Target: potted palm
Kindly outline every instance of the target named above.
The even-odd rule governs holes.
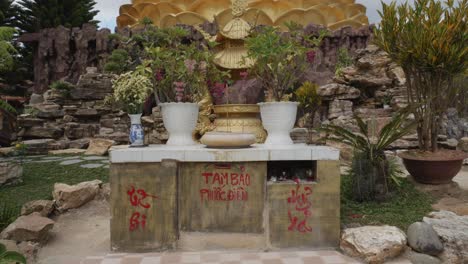
[[[155,100],[161,109],[164,124],[170,135],[166,145],[193,145],[197,144],[193,138],[193,133],[196,127],[199,114],[199,106],[198,102],[202,101],[206,96],[210,96],[207,84],[209,81],[216,82],[224,75],[214,66],[213,59],[213,55],[210,51],[211,43],[207,45],[186,44],[183,40],[187,33],[184,29],[176,28],[159,30],[158,33],[164,41],[160,41],[154,45],[145,49],[149,59],[143,63],[143,67],[148,71],[149,70],[153,79]]]
[[[389,54],[392,59],[403,68],[407,81],[407,97],[410,105],[416,106],[413,112],[418,123],[417,130],[419,142],[419,151],[411,151],[401,154],[407,169],[416,181],[431,184],[439,184],[451,182],[452,178],[459,172],[466,154],[461,152],[444,150],[439,149],[437,140],[442,119],[448,108],[454,103],[459,92],[453,82],[456,76],[466,71],[468,64],[468,47],[466,40],[468,29],[466,22],[468,18],[468,1],[464,0],[457,3],[451,0],[442,1],[432,0],[416,0],[413,6],[406,3],[398,6],[395,2],[388,5],[383,3],[383,9],[380,13],[382,21],[375,33],[375,40],[377,45]]]
[[[152,90],[152,81],[144,75],[137,71],[129,72],[120,75],[117,79],[113,80],[113,87],[114,91],[112,96],[107,98],[108,101],[111,100],[122,108],[129,115],[131,122],[129,140],[132,147],[140,147],[144,145],[144,132],[141,123],[141,119],[144,103],[150,95]]]
[[[265,94],[265,103],[259,103],[263,126],[267,130],[268,134],[265,144],[270,145],[288,145],[293,144],[290,133],[294,126],[296,120],[297,110],[299,103],[290,101],[295,89],[300,85],[299,80],[303,79],[304,73],[311,61],[310,59],[315,53],[314,49],[306,47],[318,47],[324,34],[318,38],[313,38],[305,35],[303,29],[297,25],[288,23],[289,33],[279,33],[275,27],[264,27],[257,32],[253,33],[246,41],[248,52],[247,58],[256,62],[249,70],[262,84]]]

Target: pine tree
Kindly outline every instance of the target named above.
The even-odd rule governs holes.
[[[19,12],[19,8],[17,5],[13,4],[13,0],[0,0],[0,26],[5,26],[9,27],[13,26],[14,22],[15,21],[17,17]]]
[[[36,32],[44,28],[56,27],[61,25],[67,27],[79,27],[86,23],[90,23],[97,24],[99,21],[93,20],[98,11],[94,10],[96,3],[94,0],[22,0],[18,3],[21,8],[20,15],[16,26],[23,32]]]

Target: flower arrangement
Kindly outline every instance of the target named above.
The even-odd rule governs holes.
[[[116,79],[113,82],[113,87],[114,91],[110,98],[108,96],[107,101],[112,101],[123,108],[126,113],[130,114],[138,114],[142,112],[143,107],[144,103],[148,98],[151,94],[153,85],[150,79],[144,75],[137,71],[133,71],[122,74]]]
[[[287,24],[290,33],[282,33],[273,27],[267,26],[252,34],[246,41],[248,52],[247,58],[254,60],[255,64],[249,71],[250,74],[258,78],[261,82],[266,94],[266,101],[269,102],[289,101],[296,87],[303,76],[308,66],[315,61],[316,53],[314,48],[318,47],[327,33],[321,32],[318,38],[305,35],[302,26],[292,23]]]
[[[203,45],[187,44],[183,40],[186,35],[186,31],[180,28],[170,28],[166,29],[162,29],[157,33],[166,41],[160,41],[154,45],[146,48],[146,52],[148,58],[141,67],[146,68],[147,73],[151,72],[150,74],[154,84],[154,91],[157,103],[172,102],[199,102],[209,91],[208,84],[222,83],[228,74],[218,69],[213,62],[213,53],[209,50],[214,47],[215,43],[210,43]]]

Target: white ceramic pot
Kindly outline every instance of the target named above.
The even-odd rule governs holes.
[[[265,142],[265,145],[290,145],[294,143],[290,136],[290,132],[293,130],[296,120],[297,110],[299,103],[295,102],[270,102],[268,103],[259,103],[261,115],[263,126],[268,132],[268,136]]]
[[[129,114],[130,119],[131,123],[129,136],[129,140],[131,144],[132,147],[139,147],[144,146],[144,131],[141,124],[141,118],[142,114]]]
[[[193,133],[196,127],[199,111],[199,107],[197,103],[162,103],[160,105],[164,124],[169,134],[169,138],[166,144],[174,146],[178,146],[197,145],[193,138]]]

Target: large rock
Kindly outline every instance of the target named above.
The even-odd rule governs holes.
[[[48,152],[48,145],[55,141],[52,139],[38,139],[34,140],[29,140],[21,142],[26,146],[26,148],[27,154],[32,155],[46,155]]]
[[[432,226],[441,239],[444,245],[444,252],[439,256],[445,263],[456,264],[463,264],[468,263],[468,216],[459,216],[452,212],[444,211],[430,213],[428,217],[424,217],[423,222],[432,225]]]
[[[90,142],[90,144],[86,152],[85,151],[85,155],[97,155],[102,156],[107,154],[111,146],[114,145],[115,141],[111,140],[103,139],[92,139]]]
[[[90,201],[94,199],[100,190],[100,186],[102,182],[98,180],[86,182],[71,186],[66,184],[60,183],[56,183],[54,186],[53,197],[56,203],[57,209],[60,211],[64,211],[70,209],[78,208]]]
[[[33,213],[38,212],[41,216],[46,217],[47,217],[51,214],[54,209],[54,203],[53,201],[45,200],[35,200],[37,201],[32,201],[25,204],[23,206],[21,210],[21,214],[24,215],[29,215]]]
[[[434,230],[431,225],[421,222],[416,222],[409,226],[407,233],[408,239],[408,243],[415,251],[426,254],[436,256],[441,253],[445,249],[437,234]]]
[[[353,114],[353,102],[345,100],[335,100],[330,103],[328,117],[329,119],[333,119],[344,116],[352,116]]]
[[[47,241],[49,236],[49,232],[53,227],[54,223],[51,219],[41,216],[40,213],[35,213],[25,216],[21,216],[15,221],[11,224],[0,234],[0,238],[12,240],[20,242],[25,241],[43,242]]]
[[[16,243],[16,241],[10,240],[1,240],[0,238],[0,244],[2,244],[6,247],[6,251],[20,252],[19,251],[19,249]]]
[[[343,232],[340,243],[340,248],[348,255],[363,259],[369,263],[384,263],[384,261],[398,256],[404,251],[406,244],[406,238],[405,233],[396,227],[388,226],[365,226],[363,227],[345,229]]]
[[[112,81],[116,76],[112,74],[102,74],[91,72],[81,75],[75,88],[71,91],[71,95],[72,99],[98,100],[103,100],[106,96],[112,92]]]
[[[70,148],[77,149],[85,149],[89,147],[90,139],[88,138],[82,138],[84,139],[79,139],[71,141],[69,145]]]
[[[14,184],[22,181],[23,169],[21,165],[15,162],[1,162],[0,165],[0,186]]]
[[[341,84],[336,83],[332,83],[320,87],[318,91],[318,94],[325,100],[335,100],[333,99],[346,100],[355,99],[359,98],[361,94],[360,90],[357,89],[353,87]]]
[[[37,139],[42,139],[47,138],[54,139],[58,139],[63,136],[63,130],[55,127],[31,127],[26,129],[23,135],[24,138]]]

